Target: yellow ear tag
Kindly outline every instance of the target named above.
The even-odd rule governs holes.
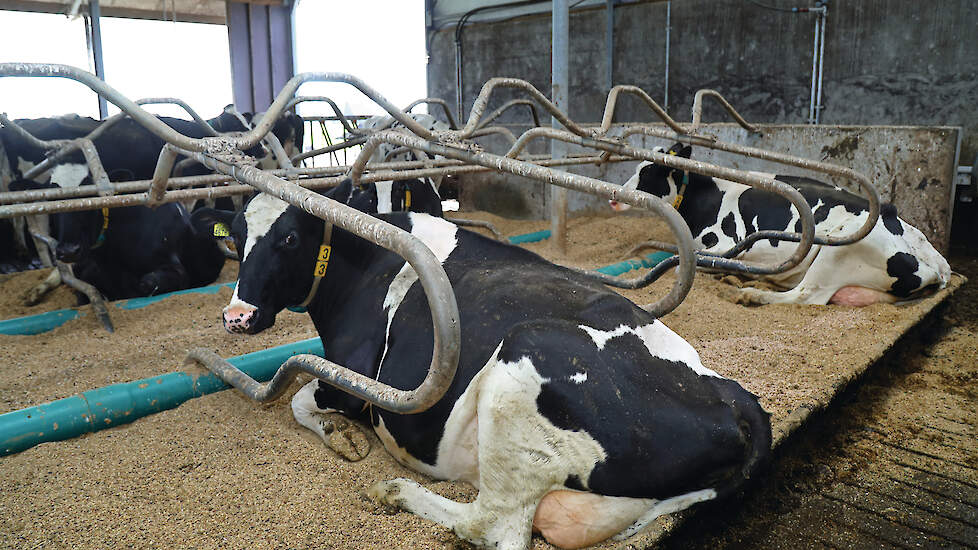
[[[683,196],[681,195],[677,195],[674,200],[672,205],[674,209],[678,210],[683,200]]]
[[[213,235],[216,237],[226,237],[230,236],[230,231],[228,226],[224,223],[219,222],[213,226]]]
[[[677,155],[677,152],[675,151],[669,151],[668,153],[669,155],[673,155],[673,156]]]
[[[405,210],[406,210],[410,209],[411,205],[411,191],[409,190],[405,190],[405,199],[404,206]]]
[[[321,245],[314,271],[314,277],[323,277],[325,274],[331,254],[331,246],[327,245]]]

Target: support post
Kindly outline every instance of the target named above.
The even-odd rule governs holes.
[[[614,86],[613,80],[614,54],[614,13],[616,0],[606,0],[606,80],[608,91]]]
[[[294,26],[292,11],[295,5],[264,5],[253,3],[228,1],[227,6],[227,22],[231,60],[234,105],[239,112],[257,112],[266,110],[275,98],[275,94],[294,76]]]
[[[552,10],[552,101],[563,113],[568,113],[568,94],[569,14],[568,0],[554,0]],[[550,186],[550,207],[552,240],[558,252],[563,254],[566,249],[567,190],[559,186]],[[555,139],[551,144],[551,158],[558,159],[566,157],[567,145]],[[557,118],[552,117],[552,128],[559,129],[561,125]]]
[[[104,82],[105,78],[100,25],[100,9],[99,0],[89,0],[89,17],[91,48],[91,52],[96,76]],[[107,100],[98,94],[99,110],[100,119],[108,118]]]

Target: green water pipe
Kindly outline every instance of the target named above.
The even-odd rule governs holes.
[[[509,244],[520,244],[536,242],[548,239],[551,237],[551,230],[543,230],[514,236],[508,238]]]
[[[645,256],[640,259],[632,259],[596,269],[596,271],[613,276],[617,276],[632,270],[646,268],[651,268],[667,258],[671,257],[674,254],[667,252],[656,252]]]
[[[49,331],[85,314],[80,309],[63,309],[44,313],[0,321],[0,334],[7,335],[32,335]],[[113,302],[116,307],[127,310],[138,309],[144,307],[173,296],[187,294],[216,294],[223,287],[234,288],[234,283],[220,284],[183,290],[147,297],[135,298]]]
[[[139,418],[176,407],[190,399],[231,388],[214,374],[193,375],[183,372],[174,372],[126,383],[116,384],[88,391],[45,404],[10,412],[0,415],[0,457],[16,453],[45,442],[64,440],[115,426],[132,422]],[[268,381],[289,357],[299,354],[324,355],[320,338],[314,338],[232,358],[228,361],[260,382]]]

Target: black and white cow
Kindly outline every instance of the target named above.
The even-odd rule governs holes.
[[[58,260],[73,265],[76,277],[93,285],[109,300],[151,295],[205,285],[214,281],[223,267],[225,258],[211,234],[202,234],[195,228],[190,215],[184,206],[177,203],[169,203],[154,209],[141,206],[51,214],[54,228],[51,234],[59,241],[55,255]],[[18,189],[30,189],[53,185],[20,180],[11,185]],[[86,178],[81,185],[92,185],[91,178]],[[34,289],[31,293],[41,293],[44,289]]]
[[[430,183],[416,179],[408,180],[384,181],[362,185],[354,189],[349,201],[350,205],[364,212],[371,213],[410,212],[425,213],[434,216],[443,217],[441,199]]]
[[[93,141],[103,166],[111,181],[128,181],[152,178],[164,141],[132,119],[124,118],[117,121]],[[40,139],[72,139],[85,136],[102,122],[76,116],[67,116],[52,119],[16,120],[18,124]],[[0,140],[14,177],[18,178],[45,159],[48,152],[29,143],[9,128],[0,128]],[[81,152],[77,151],[66,156],[52,169],[39,177],[37,181],[54,183],[63,188],[78,186],[89,174],[89,169]],[[293,154],[302,139],[303,128],[301,119],[291,112],[286,112],[277,120],[272,131],[279,139],[288,154]],[[169,117],[157,117],[163,122],[175,130],[189,137],[201,138],[207,135],[202,127],[194,121]],[[207,121],[218,133],[239,132],[247,129],[236,116],[226,112]],[[246,152],[268,163],[271,156],[259,146]],[[246,113],[245,120],[261,116]]]
[[[950,277],[950,265],[918,229],[899,218],[893,204],[883,204],[877,224],[865,238],[853,244],[842,246],[813,246],[808,256],[797,266],[783,273],[759,277],[787,290],[780,292],[751,288],[741,289],[739,299],[751,303],[839,304],[861,306],[879,302],[890,303],[917,297],[930,291],[945,287]],[[624,186],[654,194],[675,205],[689,226],[699,249],[714,253],[726,251],[752,233],[763,230],[802,231],[797,212],[787,200],[775,194],[726,180],[690,173],[643,161]],[[868,201],[842,189],[804,177],[776,176],[778,180],[793,186],[803,195],[814,212],[817,236],[839,236],[851,234],[864,223],[868,215]],[[738,259],[777,264],[787,259],[794,251],[796,243],[761,240],[739,255]],[[677,143],[667,152],[690,158],[691,148]],[[628,209],[626,205],[612,201],[611,206],[618,211]]]
[[[461,353],[456,376],[446,394],[428,411],[405,416],[382,411],[316,380],[304,387],[291,400],[296,421],[326,439],[321,414],[333,411],[368,417],[386,449],[401,463],[435,478],[466,481],[480,489],[474,503],[452,502],[407,479],[384,481],[369,489],[373,497],[449,527],[462,538],[485,548],[527,548],[534,528],[559,547],[578,548],[615,536],[622,539],[638,532],[658,516],[729,494],[755,473],[768,455],[771,442],[769,418],[749,391],[703,366],[693,347],[632,302],[587,277],[554,265],[531,252],[468,232],[440,218],[414,213],[377,215],[422,240],[442,264],[454,288],[460,312]],[[232,220],[232,233],[242,258],[237,286],[222,318],[229,332],[257,333],[273,325],[278,311],[311,298],[307,309],[324,344],[326,358],[396,388],[412,389],[424,379],[433,347],[429,308],[413,269],[400,257],[337,227],[332,228],[325,274],[313,293],[314,269],[324,237],[324,221],[262,193]],[[333,199],[351,196],[348,182],[326,194]]]

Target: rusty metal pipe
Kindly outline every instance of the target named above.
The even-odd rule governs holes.
[[[526,99],[514,99],[505,103],[488,115],[481,119],[476,128],[477,129],[485,127],[491,122],[502,115],[506,111],[517,106],[524,105],[528,107],[533,120],[533,126],[537,127],[541,126],[537,110],[534,102]]]
[[[416,100],[403,109],[406,113],[410,113],[413,108],[418,105],[424,103],[429,104],[433,104],[441,106],[446,116],[449,126],[453,130],[457,130],[458,128],[457,124],[446,101],[439,98],[427,97],[429,98],[423,98]]]
[[[412,235],[384,221],[249,166],[236,166],[202,153],[182,151],[210,168],[233,176],[237,179],[285,201],[317,217],[355,234],[404,258],[416,272],[427,299],[432,318],[434,342],[432,358],[424,380],[415,390],[400,390],[370,379],[334,363],[312,356],[299,356],[286,362],[276,376],[287,376],[296,368],[311,373],[330,384],[386,410],[403,414],[422,412],[439,400],[453,380],[459,357],[460,335],[458,308],[450,282],[440,263],[426,245]]]
[[[760,130],[755,126],[747,122],[719,92],[711,89],[700,89],[695,93],[692,111],[692,125],[689,133],[696,133],[701,123],[703,104],[703,97],[712,97],[723,107],[740,126],[749,132],[756,134],[761,134]]]
[[[368,158],[381,143],[388,143],[420,149],[429,153],[457,159],[467,163],[483,166],[497,171],[510,173],[612,200],[616,200],[652,211],[664,219],[679,243],[679,271],[673,286],[668,294],[647,309],[655,316],[661,316],[678,307],[691,288],[696,262],[691,234],[681,216],[670,206],[657,197],[641,191],[624,189],[620,186],[592,178],[555,170],[514,159],[482,152],[474,153],[431,143],[399,131],[387,131],[370,138],[351,169],[350,176],[355,184],[359,182]],[[542,130],[555,131],[543,127]]]
[[[357,77],[343,73],[313,72],[302,73],[291,78],[283,87],[271,105],[266,111],[266,115],[252,130],[236,136],[209,137],[200,139],[187,137],[166,125],[91,73],[67,65],[28,63],[0,63],[0,76],[41,77],[60,77],[75,80],[85,85],[114,104],[148,130],[167,142],[187,150],[198,152],[205,151],[218,152],[231,147],[244,150],[255,146],[271,129],[298,88],[306,82],[339,82],[348,84],[356,88],[387,111],[395,119],[416,134],[429,139],[434,138],[430,132]]]
[[[96,187],[87,185],[73,188],[32,190],[0,193],[0,219],[20,216],[143,205],[148,201],[146,190],[150,187],[152,179],[114,183],[117,194],[111,197],[91,197],[97,193]],[[425,164],[421,161],[367,164],[371,171],[361,177],[362,183],[486,172],[492,169],[482,166],[464,165],[454,159],[436,159],[430,162],[434,168],[414,168]],[[168,191],[163,196],[161,203],[195,200],[204,200],[250,193],[254,189],[243,185],[222,185],[234,179],[227,175],[178,176],[169,180]],[[292,180],[298,185],[311,189],[322,189],[337,185],[348,170],[348,166],[294,169],[308,176],[329,175],[334,177],[308,177]],[[596,156],[573,156],[563,159],[539,158],[533,161],[538,165],[548,167],[630,161],[635,159],[625,156],[612,156],[609,160]],[[266,172],[291,178],[298,176],[289,171],[279,169]],[[209,186],[195,189],[178,189],[195,186]]]
[[[291,110],[297,105],[304,102],[324,102],[330,105],[336,117],[347,132],[356,135],[363,132],[352,125],[334,101],[330,98],[326,96],[296,96],[286,104],[285,110]]]
[[[668,126],[678,133],[686,133],[686,130],[667,114],[665,110],[660,107],[645,91],[638,87],[630,85],[619,85],[612,88],[608,95],[601,125],[593,135],[600,136],[605,135],[612,125],[619,96],[623,93],[635,95],[648,105],[657,116]]]
[[[479,125],[479,121],[486,109],[492,92],[496,87],[504,87],[524,90],[537,102],[566,128],[573,133],[582,136],[589,136],[594,133],[590,130],[579,125],[572,120],[543,94],[530,83],[522,79],[497,77],[489,80],[485,83],[476,99],[473,103],[468,121],[459,134],[459,138],[469,138]],[[430,139],[429,137],[419,134],[423,137]]]

